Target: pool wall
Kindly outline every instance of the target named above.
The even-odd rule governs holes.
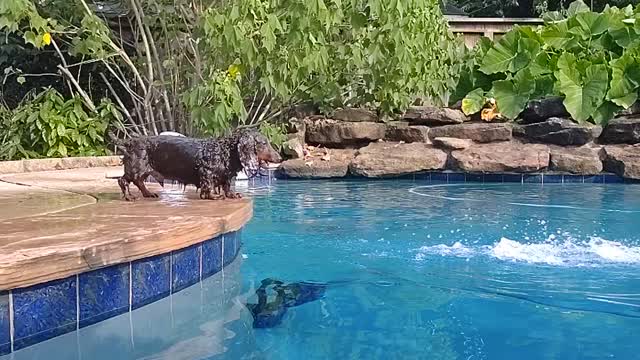
[[[129,312],[178,292],[219,272],[226,266],[232,263],[237,256],[241,247],[241,230],[230,232],[191,246],[164,254],[106,267],[96,270],[28,287],[0,292],[0,355],[4,355],[69,332],[77,330],[123,313]]]

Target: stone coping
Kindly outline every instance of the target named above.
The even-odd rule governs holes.
[[[198,199],[194,191],[175,188],[161,189],[158,185],[150,184],[149,188],[160,193],[160,199],[144,199],[131,203],[121,200],[116,180],[106,178],[106,174],[121,171],[118,167],[104,168],[94,168],[18,174],[0,176],[0,197],[4,205],[0,211],[0,290],[21,288],[59,279],[112,265],[129,262],[182,249],[229,232],[240,230],[252,217],[252,201],[248,199],[217,201],[206,201]]]
[[[119,166],[121,163],[121,156],[94,156],[92,157],[78,157],[56,158],[36,159],[9,161],[0,161],[0,174],[8,174],[59,170],[101,167]]]

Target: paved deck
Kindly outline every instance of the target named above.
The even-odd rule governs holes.
[[[99,167],[93,168],[0,175],[0,285],[0,290],[23,287],[62,278],[106,266],[160,254],[185,247],[242,227],[252,217],[252,203],[249,199],[217,201],[207,201],[198,199],[194,189],[162,188],[156,185],[149,185],[150,190],[160,193],[160,199],[144,199],[131,203],[121,200],[118,186],[115,180],[105,177],[121,174],[121,167]]]

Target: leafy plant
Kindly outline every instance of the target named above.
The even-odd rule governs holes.
[[[282,150],[283,143],[287,141],[287,132],[285,124],[281,123],[279,124],[275,124],[264,122],[260,124],[260,131],[269,141],[272,146],[279,152]]]
[[[484,40],[474,49],[475,53],[466,64],[461,77],[468,79],[458,83],[456,95],[466,94],[463,101],[463,110],[468,114],[478,112],[488,97],[495,98],[499,110],[506,118],[515,119],[530,100],[555,95],[564,97],[564,105],[575,121],[602,124],[611,119],[617,111],[631,106],[637,101],[640,88],[640,6],[622,8],[608,7],[601,13],[592,12],[582,1],[575,1],[568,8],[566,18],[548,17],[543,27],[516,27],[494,43]]]
[[[121,115],[111,103],[105,100],[99,107],[97,113],[91,115],[86,110],[80,98],[74,97],[65,101],[57,91],[48,89],[25,100],[18,108],[11,110],[2,107],[0,111],[0,160],[9,160],[27,158],[105,155],[108,151],[105,145],[105,135],[110,124],[119,124],[122,119]]]

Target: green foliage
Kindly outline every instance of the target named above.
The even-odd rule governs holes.
[[[17,109],[9,110],[0,106],[0,160],[9,160],[27,158],[103,155],[107,153],[105,142],[105,135],[109,124],[118,124],[122,119],[120,114],[110,102],[104,100],[95,115],[90,115],[85,109],[81,100],[77,97],[65,101],[57,91],[48,89],[23,102]]]
[[[527,27],[516,27],[491,45],[484,39],[474,50],[474,55],[466,64],[456,91],[458,98],[464,94],[463,109],[467,114],[478,113],[481,99],[492,97],[496,99],[498,109],[506,118],[514,119],[520,114],[529,100],[555,95],[563,96],[565,106],[575,122],[589,121],[600,124],[608,122],[620,109],[631,107],[637,100],[640,87],[640,6],[622,8],[608,7],[601,13],[592,12],[582,1],[577,1],[568,6],[567,18],[547,17],[545,25],[537,28]]]
[[[432,0],[392,1],[381,0],[325,1],[248,0],[227,2],[223,7],[209,9],[203,20],[204,41],[202,45],[208,67],[229,72],[228,67],[234,63],[240,73],[238,84],[241,94],[246,98],[259,93],[258,100],[264,96],[271,108],[285,108],[290,105],[309,100],[318,104],[329,104],[333,106],[373,106],[388,114],[403,110],[417,97],[423,96],[436,103],[442,103],[454,86],[458,73],[456,66],[460,48],[449,31],[436,2]],[[214,93],[217,86],[228,86],[219,81],[218,72],[212,72],[204,79],[211,84],[206,86]],[[241,110],[233,106],[222,114],[243,117]],[[193,111],[192,103],[205,104],[205,101],[188,102],[188,107]],[[221,101],[216,97],[207,97],[215,102]]]
[[[269,141],[274,148],[279,152],[282,150],[283,143],[287,141],[287,130],[285,124],[282,123],[278,124],[274,124],[263,122],[260,126],[259,130]]]

